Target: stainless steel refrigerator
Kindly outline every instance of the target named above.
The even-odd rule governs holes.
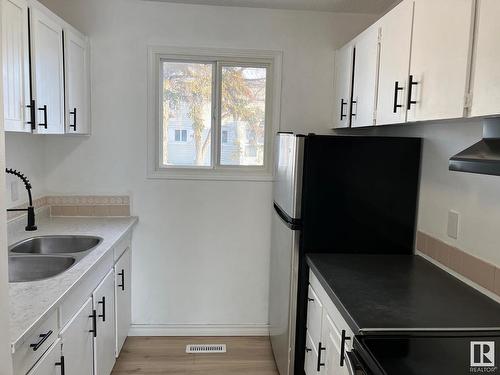
[[[270,336],[273,352],[280,375],[302,375],[303,371],[308,271],[304,256],[308,253],[412,253],[414,244],[419,180],[421,140],[417,138],[385,137],[297,135],[290,133],[278,133],[275,144],[275,170],[270,270],[270,289],[269,312]]]

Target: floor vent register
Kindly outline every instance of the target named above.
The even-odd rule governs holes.
[[[226,345],[224,344],[192,344],[186,346],[186,353],[197,354],[226,353]]]

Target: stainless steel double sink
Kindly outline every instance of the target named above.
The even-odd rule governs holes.
[[[42,280],[56,276],[69,269],[102,242],[102,238],[93,236],[75,235],[53,235],[49,236],[41,236],[29,238],[19,242],[9,247],[9,282],[25,282]]]

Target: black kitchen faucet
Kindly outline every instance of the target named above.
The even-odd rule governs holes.
[[[12,174],[20,178],[23,182],[27,191],[29,200],[29,204],[27,208],[23,209],[7,209],[8,212],[12,212],[27,211],[27,225],[25,228],[26,231],[33,231],[37,230],[37,226],[35,224],[35,214],[32,199],[31,189],[32,187],[30,182],[26,176],[19,171],[8,168],[6,168],[6,174]]]

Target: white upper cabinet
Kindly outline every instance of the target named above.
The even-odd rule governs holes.
[[[335,52],[334,90],[334,128],[346,128],[350,126],[350,115],[352,80],[354,58],[353,53],[354,49],[352,44],[348,44]]]
[[[30,8],[31,12],[31,32],[32,70],[34,97],[37,106],[36,125],[35,132],[43,134],[59,134],[64,133],[65,126],[64,119],[64,109],[63,44],[63,28],[57,19],[53,18],[47,13],[43,9],[39,9],[37,3],[33,3]]]
[[[30,102],[29,71],[28,19],[28,9],[26,0],[2,0],[1,5],[2,27],[3,82],[4,114],[4,125],[6,131],[27,132],[31,131],[29,106]]]
[[[354,43],[355,47],[354,72],[351,112],[351,127],[355,127],[370,126],[374,125],[375,117],[374,113],[376,102],[377,74],[379,60],[378,58],[379,46],[378,42],[379,38],[379,27],[377,23],[358,36]]]
[[[408,112],[407,121],[420,121],[459,118],[464,116],[465,98],[468,87],[473,14],[474,0],[415,0],[413,33],[410,72],[410,79],[408,83],[408,103],[411,107]]]
[[[500,115],[500,43],[499,39],[500,31],[500,23],[498,19],[500,14],[500,0],[478,0],[475,46],[473,62],[472,83],[471,91],[472,97],[472,106],[470,112],[470,116],[479,116]]]
[[[89,115],[88,111],[89,105],[88,43],[86,38],[69,29],[64,29],[64,35],[65,69],[66,97],[66,132],[73,134],[87,134],[90,132],[89,125]]]
[[[407,110],[407,93],[409,72],[411,41],[413,18],[413,8],[414,4],[413,0],[404,0],[380,20],[381,39],[380,40],[380,63],[379,72],[378,95],[376,118],[376,125],[396,124],[406,122]]]

